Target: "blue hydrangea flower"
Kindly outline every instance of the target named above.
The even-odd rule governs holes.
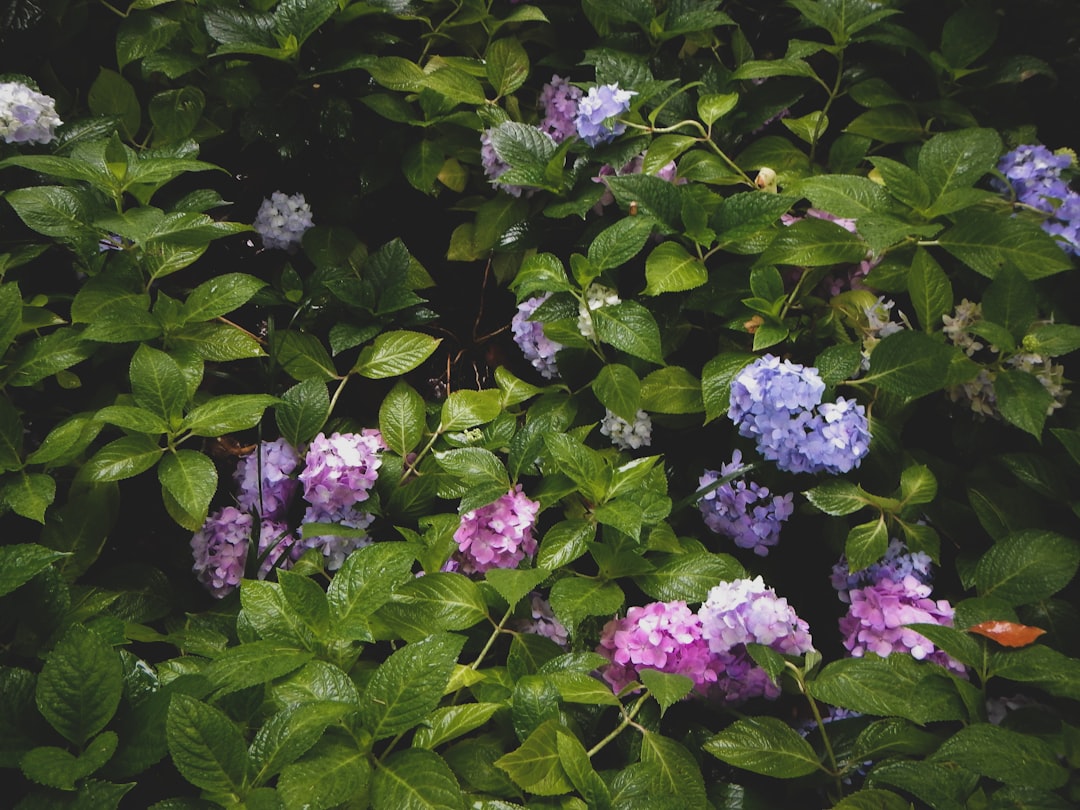
[[[781,526],[793,513],[793,494],[771,496],[770,490],[755,483],[737,479],[721,486],[704,495],[698,503],[704,521],[711,531],[733,539],[738,547],[752,550],[759,556],[767,556],[769,548],[778,544]],[[730,463],[722,465],[719,472],[706,470],[699,480],[699,488],[705,488],[738,469],[742,462],[742,453],[735,449]]]
[[[592,148],[610,142],[618,135],[625,131],[626,125],[613,119],[629,110],[631,97],[637,92],[619,89],[618,83],[590,88],[587,94],[579,101],[575,122],[578,135]]]
[[[55,139],[55,128],[63,123],[56,113],[54,99],[18,82],[1,82],[0,87],[0,134],[6,143],[31,143],[46,144]]]
[[[1005,175],[1015,194],[1018,202],[1048,215],[1042,224],[1043,229],[1057,240],[1062,250],[1080,256],[1080,196],[1072,190],[1060,174],[1072,165],[1072,157],[1067,154],[1055,154],[1042,145],[1023,145],[1003,155],[997,167]],[[1008,187],[997,180],[993,185],[1005,192]]]
[[[300,244],[304,232],[313,226],[312,212],[303,194],[288,195],[276,190],[269,199],[264,199],[257,214],[253,227],[262,239],[264,247],[268,249],[291,249]]]
[[[518,310],[512,318],[511,327],[513,338],[525,357],[544,378],[553,379],[559,376],[556,358],[556,354],[563,346],[547,337],[542,322],[530,319],[536,309],[550,297],[550,292],[546,294],[529,298],[518,305]]]
[[[932,561],[929,555],[924,552],[910,552],[901,540],[892,538],[885,555],[881,560],[855,573],[850,572],[846,558],[842,557],[833,567],[830,579],[832,586],[837,590],[839,599],[845,603],[850,603],[849,591],[867,586],[886,579],[901,583],[908,576],[914,577],[920,584],[927,585],[931,584],[933,577],[931,569]]]

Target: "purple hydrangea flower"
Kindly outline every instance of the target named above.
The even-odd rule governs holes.
[[[260,530],[260,537],[258,547],[258,554],[260,561],[257,579],[264,579],[274,568],[289,569],[292,565],[292,559],[288,553],[295,542],[296,537],[285,523],[274,520],[262,520]]]
[[[510,165],[499,157],[493,145],[491,135],[493,129],[486,129],[481,134],[481,162],[485,175],[493,187],[515,197],[520,197],[525,190],[522,186],[502,183],[497,180],[510,169]]]
[[[1054,154],[1043,145],[1023,145],[1003,155],[997,168],[1006,176],[1019,202],[1049,216],[1042,223],[1043,229],[1056,238],[1062,250],[1080,256],[1080,197],[1060,175],[1073,164],[1069,154]],[[1007,190],[1007,186],[998,181],[993,182],[1002,191]]]
[[[63,123],[56,113],[54,99],[18,82],[0,82],[0,134],[6,143],[31,143],[46,144],[55,139],[55,128]]]
[[[553,613],[549,601],[539,593],[533,592],[530,596],[531,619],[522,619],[517,622],[516,629],[520,632],[530,633],[548,638],[560,646],[566,648],[568,644],[568,631]]]
[[[327,509],[321,506],[310,506],[306,511],[301,523],[305,525],[314,523],[323,524],[334,524],[348,529],[359,530],[345,534],[329,534],[301,537],[292,544],[290,553],[293,560],[298,560],[306,550],[315,548],[319,549],[325,559],[325,565],[328,571],[338,570],[349,554],[358,549],[371,544],[371,539],[365,530],[374,521],[374,516],[349,506],[332,509]]]
[[[807,623],[798,617],[785,598],[777,596],[773,588],[767,588],[760,576],[754,579],[742,579],[721,583],[710,590],[707,600],[699,609],[703,637],[722,665],[715,689],[727,703],[735,703],[754,697],[776,698],[780,691],[765,671],[755,664],[746,649],[748,643],[762,644],[786,655],[802,655],[814,649]]]
[[[767,459],[776,462],[779,468],[791,472],[829,472],[834,474],[847,472],[859,465],[869,449],[870,435],[863,405],[841,397],[834,403],[821,403],[825,385],[815,368],[780,360],[768,353],[743,369],[731,384],[729,418],[738,425],[740,435],[755,439],[758,451]]]
[[[583,91],[558,75],[553,75],[551,81],[543,86],[540,98],[540,103],[544,110],[544,116],[539,127],[542,131],[551,136],[556,143],[561,143],[576,132],[575,120]]]
[[[244,511],[253,511],[263,519],[272,519],[282,517],[300,484],[291,475],[299,464],[299,457],[295,449],[283,437],[271,442],[262,442],[257,453],[241,458],[233,474],[239,488],[237,502]]]
[[[937,624],[952,627],[953,609],[947,600],[930,600],[931,587],[913,575],[907,575],[898,581],[885,576],[873,584],[849,590],[850,606],[848,612],[839,622],[844,645],[854,657],[861,657],[869,652],[885,657],[895,652],[907,653],[917,660],[929,660],[962,674],[966,671],[964,666],[936,648],[931,641],[904,625],[919,623]]]
[[[367,500],[381,464],[380,452],[387,448],[378,430],[367,429],[359,433],[333,433],[328,439],[322,432],[312,440],[307,451],[304,471],[299,475],[305,500],[325,514],[340,513],[357,503]]]
[[[258,211],[253,227],[261,236],[264,247],[268,249],[291,249],[300,244],[303,234],[313,225],[312,212],[303,194],[287,195],[280,191],[275,191],[269,199],[264,199]]]
[[[687,676],[693,680],[696,689],[703,694],[717,681],[717,665],[703,636],[701,620],[681,601],[651,603],[643,607],[630,607],[625,618],[610,620],[603,629],[597,651],[612,663],[602,668],[601,674],[617,693],[637,679],[642,668]]]
[[[885,556],[881,560],[855,573],[850,572],[846,559],[842,557],[833,567],[830,580],[842,602],[850,603],[849,590],[864,587],[885,579],[897,582],[903,581],[908,575],[916,578],[921,584],[928,585],[932,582],[933,576],[931,570],[932,560],[926,552],[910,552],[901,540],[894,538],[890,540]]]
[[[631,97],[637,93],[633,91],[619,89],[618,83],[591,87],[586,95],[579,100],[575,123],[578,135],[592,148],[610,142],[618,135],[625,131],[626,124],[612,119],[629,110]]]
[[[770,496],[770,490],[755,483],[737,479],[706,493],[698,503],[705,523],[714,532],[733,539],[739,548],[753,549],[758,556],[767,556],[769,548],[778,544],[781,524],[793,514],[793,494]],[[722,465],[719,472],[706,470],[699,480],[699,488],[705,488],[741,467],[742,453],[735,449],[730,463]]]
[[[243,576],[249,542],[253,526],[253,519],[251,515],[229,506],[209,515],[200,530],[194,534],[190,542],[194,558],[193,570],[198,580],[217,598],[222,598],[238,586]]]
[[[511,328],[514,340],[525,357],[544,378],[553,379],[559,376],[556,360],[556,353],[564,347],[545,335],[542,322],[530,320],[535,310],[551,296],[550,292],[540,296],[532,297],[518,305],[517,313],[512,317]]]
[[[638,410],[635,420],[632,424],[606,408],[606,414],[600,425],[601,434],[609,437],[614,445],[624,450],[637,449],[651,444],[652,421],[644,410]]]
[[[532,528],[541,505],[524,494],[520,484],[492,503],[478,509],[468,511],[461,516],[461,522],[453,537],[459,547],[444,567],[446,571],[460,571],[467,574],[482,573],[492,568],[516,568],[523,559],[535,553],[537,544],[532,534]]]

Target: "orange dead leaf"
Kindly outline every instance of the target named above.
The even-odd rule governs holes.
[[[968,631],[981,635],[1007,647],[1022,647],[1028,645],[1047,631],[1040,628],[1006,621],[986,621],[968,628]]]

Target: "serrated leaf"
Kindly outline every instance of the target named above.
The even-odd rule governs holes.
[[[168,747],[174,763],[186,780],[203,789],[221,794],[241,791],[246,781],[247,753],[243,738],[234,723],[221,711],[184,694],[174,692],[169,706],[166,724]]]
[[[416,332],[401,330],[386,332],[378,336],[372,345],[362,350],[352,371],[370,379],[380,379],[401,375],[416,368],[434,352],[441,340]]]
[[[1068,772],[1058,761],[1058,756],[1049,744],[1036,737],[986,723],[976,723],[961,730],[944,742],[933,756],[933,762],[952,763],[973,772],[1010,785],[1057,788],[1065,784],[1068,779]]]
[[[403,381],[398,381],[384,399],[379,408],[379,426],[381,435],[389,448],[403,457],[414,449],[419,444],[425,429],[423,400],[416,390]]]
[[[81,472],[93,481],[116,481],[132,477],[153,467],[164,453],[164,448],[160,447],[155,439],[146,435],[129,435],[113,441],[101,448],[84,466]]]
[[[575,577],[558,580],[551,588],[549,600],[553,611],[562,624],[573,634],[581,620],[588,616],[614,614],[621,606],[625,595],[616,583]]]
[[[701,259],[690,255],[680,243],[669,241],[662,243],[652,250],[646,261],[646,287],[642,294],[649,295],[657,295],[667,292],[687,291],[704,285],[708,280],[708,272]]]
[[[659,364],[663,363],[659,328],[652,314],[640,304],[634,301],[623,301],[617,304],[600,307],[592,311],[592,316],[598,337],[601,341],[636,357]]]
[[[300,760],[284,767],[277,784],[277,791],[288,806],[307,806],[311,810],[329,810],[365,793],[371,778],[371,767],[368,753],[359,749],[352,741],[346,742],[336,739],[325,738],[318,743]]]
[[[208,457],[197,451],[181,449],[164,455],[158,467],[158,477],[162,486],[185,512],[197,519],[205,518],[211,500],[216,491],[218,479],[216,467]]]
[[[871,354],[869,373],[860,382],[872,383],[886,391],[911,399],[925,395],[941,388],[947,383],[947,376],[954,351],[925,334],[909,330],[902,330],[882,339]]]
[[[1048,598],[1069,583],[1080,566],[1080,546],[1074,540],[1052,532],[1028,530],[1008,536],[993,545],[980,559],[975,568],[975,582],[981,596],[995,596],[1012,605],[1028,604]]]
[[[12,592],[46,569],[55,561],[66,556],[65,552],[57,551],[32,543],[17,543],[0,546],[0,597]]]
[[[330,408],[330,400],[325,381],[318,379],[309,379],[298,383],[287,390],[274,407],[276,420],[280,433],[295,447],[302,445],[315,436],[322,428],[328,416]]]
[[[590,244],[587,257],[596,273],[619,267],[627,263],[641,251],[652,230],[653,222],[647,217],[637,216],[623,218],[599,233]]]
[[[682,600],[691,603],[703,602],[707,598],[709,590],[722,582],[731,581],[745,575],[742,567],[731,555],[697,551],[674,555],[652,572],[635,576],[634,581],[644,592],[653,598],[662,601]]]
[[[629,367],[619,364],[605,364],[597,375],[592,384],[593,391],[599,401],[610,411],[631,423],[636,420],[641,398],[641,384],[636,374]]]
[[[793,778],[807,775],[819,769],[820,765],[812,746],[792,728],[779,719],[770,717],[755,717],[738,721],[706,742],[703,747],[706,751],[727,763],[753,772],[776,778]]]
[[[412,640],[424,638],[433,631],[466,629],[487,618],[487,608],[478,585],[460,573],[448,572],[432,572],[413,580],[396,589],[392,600],[379,611],[380,618],[391,623],[404,638]]]
[[[47,658],[37,681],[36,698],[38,709],[48,722],[66,739],[80,746],[100,731],[113,716],[119,704],[123,685],[123,677],[119,654],[100,636],[82,625],[74,624],[68,629]]]
[[[994,393],[997,407],[1003,417],[1010,423],[1038,439],[1041,437],[1046,418],[1054,402],[1054,397],[1037,378],[1026,372],[1018,370],[1006,370],[998,373],[993,382]]]
[[[951,311],[953,306],[953,290],[948,278],[940,266],[925,249],[919,248],[916,252],[908,275],[907,288],[920,324],[926,333],[931,334],[941,329],[941,316]]]

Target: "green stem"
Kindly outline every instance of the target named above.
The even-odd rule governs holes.
[[[441,423],[432,435],[429,441],[410,463],[406,465],[402,472],[401,480],[403,481],[411,474],[416,474],[416,466],[431,449],[444,430]]]
[[[341,393],[349,379],[349,375],[341,378],[339,383],[331,399],[326,416],[328,420],[334,410]]]
[[[508,619],[512,616],[514,607],[510,605],[501,620],[495,625],[495,629],[482,649],[475,660],[468,667],[476,671],[497,639],[503,633],[503,628]]]
[[[805,278],[810,274],[809,270],[805,270],[800,276],[794,288],[788,297],[779,315],[780,320],[784,319],[795,302],[798,291],[799,292]]]
[[[814,162],[818,141],[823,131],[823,125],[827,118],[827,113],[835,100],[839,95],[843,74],[844,52],[842,49],[837,56],[837,68],[836,79],[831,89],[826,85],[829,95],[817,121],[812,136],[809,160],[811,167]]]
[[[591,758],[619,735],[627,726],[631,725],[636,714],[640,711],[649,695],[647,692],[636,701],[628,712],[624,712],[623,719],[615,729],[594,746],[588,750],[587,755]]]

